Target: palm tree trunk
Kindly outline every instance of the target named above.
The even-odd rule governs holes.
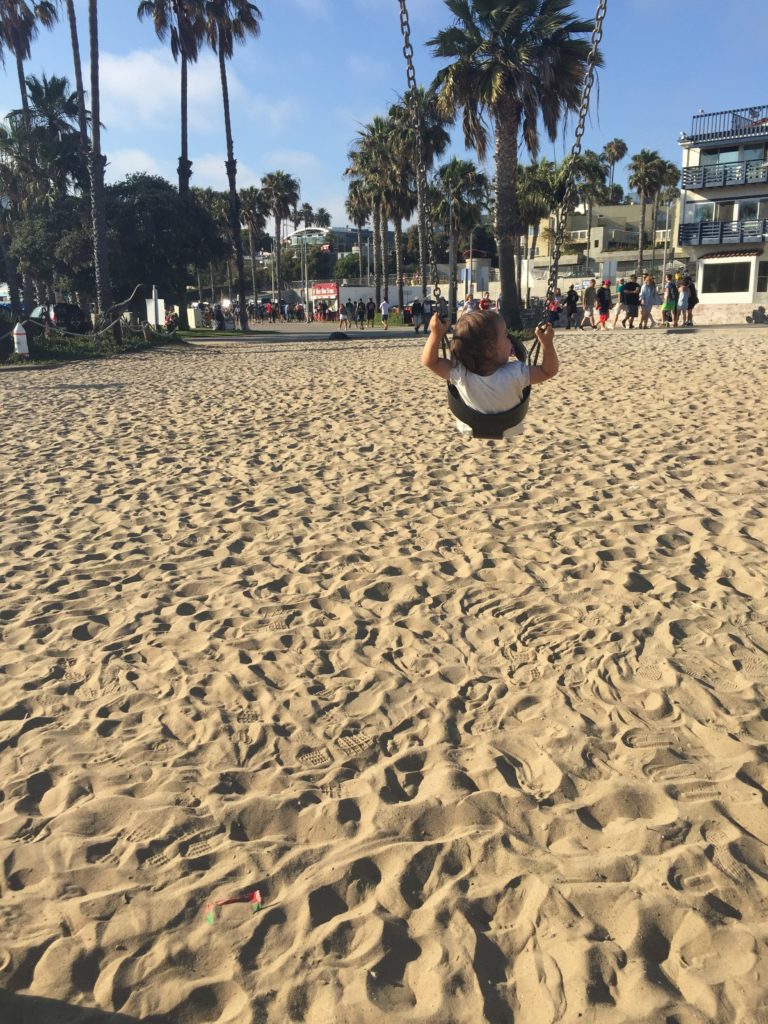
[[[399,216],[394,218],[393,224],[394,228],[395,257],[396,265],[396,272],[398,299],[398,308],[402,311],[404,304],[404,280],[403,263],[402,240],[402,220]]]
[[[587,237],[586,260],[586,276],[589,277],[591,272],[590,270],[591,258],[591,235],[593,215],[593,204],[590,200],[587,205]]]
[[[281,231],[282,223],[281,219],[275,214],[275,238],[273,241],[273,262],[275,273],[277,298],[278,306],[280,303],[281,277]]]
[[[383,298],[389,302],[389,295],[388,288],[389,280],[388,223],[388,212],[385,207],[382,207],[381,228],[381,242],[383,289]],[[378,294],[377,296],[377,306],[380,301]]]
[[[196,269],[197,280],[198,286],[198,301],[201,302],[203,301],[203,294],[201,274],[198,266]]]
[[[16,55],[16,65],[20,91],[23,114],[23,118],[26,131],[29,132],[30,128],[30,111],[25,78],[23,62],[20,56]]]
[[[644,251],[644,239],[647,201],[644,193],[640,194],[640,234],[639,241],[638,264],[638,274],[642,275]]]
[[[85,97],[76,16],[74,5],[74,0],[66,0],[67,10],[73,55],[78,105],[78,121],[83,151],[87,153],[88,147],[88,135]]]
[[[188,63],[182,47],[181,58],[181,153],[178,166],[179,196],[188,195],[192,164],[188,157]]]
[[[520,296],[522,291],[522,237],[523,227],[521,224],[515,237],[516,275],[516,280],[518,296]]]
[[[359,281],[362,281],[363,275],[362,250],[362,225],[358,224],[357,227],[358,249],[359,265]]]
[[[252,225],[249,223],[248,228],[249,248],[251,264],[251,272],[253,296],[254,303],[256,300],[256,283],[255,260],[255,249]]]
[[[104,171],[106,161],[101,152],[100,141],[99,43],[98,34],[98,0],[89,0],[89,18],[91,81],[92,139],[88,157],[89,171],[91,183],[91,212],[92,216],[97,313],[104,315],[112,305],[112,294],[110,281],[104,191]]]
[[[496,117],[496,143],[495,150],[496,178],[496,231],[502,304],[501,312],[508,326],[514,329],[520,329],[522,325],[515,277],[514,256],[514,234],[518,219],[516,185],[517,172],[519,111],[515,102],[506,102],[501,105]]]
[[[230,220],[236,258],[238,299],[240,310],[240,324],[243,331],[247,330],[247,312],[245,298],[245,273],[238,197],[236,179],[237,165],[234,155],[234,147],[232,133],[225,58],[221,47],[219,47],[219,64],[224,113],[227,153],[227,159],[225,163],[229,185]]]
[[[374,276],[376,300],[377,307],[380,303],[381,299],[381,277],[380,254],[381,218],[381,211],[379,203],[374,203],[373,222],[373,238]]]
[[[427,296],[428,258],[426,238],[427,226],[426,197],[424,193],[424,183],[420,174],[416,174],[417,188],[418,232],[419,256],[419,263],[423,298]]]
[[[209,265],[210,278],[211,294],[211,303],[213,304],[215,301],[215,295],[214,274],[212,261]]]
[[[455,313],[457,305],[456,284],[456,241],[454,231],[453,196],[449,193],[448,214],[448,224],[449,270],[448,274],[449,282],[448,306],[449,312],[449,322],[453,323],[455,318]]]

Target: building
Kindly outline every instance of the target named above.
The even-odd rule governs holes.
[[[766,148],[768,144],[768,105],[693,115],[691,132],[682,134],[679,141],[683,151],[681,194],[677,233],[679,243],[690,264],[695,264],[696,283],[701,305],[697,321],[738,320],[741,313],[750,314],[755,307],[768,304],[768,168]]]
[[[356,228],[344,227],[321,228],[314,226],[300,228],[286,236],[283,241],[283,245],[289,245],[295,248],[321,246],[330,245],[331,251],[341,254],[358,251],[358,232]],[[372,231],[367,228],[362,228],[360,234],[364,251],[367,243],[372,245]],[[393,234],[389,231],[389,239],[393,240]]]

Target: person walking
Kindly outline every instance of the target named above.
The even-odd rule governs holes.
[[[356,312],[356,320],[360,329],[364,329],[366,317],[366,306],[362,299],[357,301]]]
[[[690,279],[687,275],[680,283],[678,289],[678,296],[674,319],[674,327],[687,326],[690,297]],[[682,319],[682,323],[678,322]]]
[[[688,282],[689,294],[689,298],[686,322],[686,326],[693,327],[693,310],[699,301],[697,290],[693,279],[688,275],[685,280]]]
[[[612,306],[612,297],[610,287],[611,283],[610,279],[604,279],[601,287],[596,292],[596,305],[598,311],[600,330],[608,330],[607,324]]]
[[[583,317],[580,326],[583,331],[585,324],[589,324],[592,329],[596,328],[594,317],[594,313],[596,302],[596,279],[592,278],[589,283],[583,294]]]
[[[639,328],[646,329],[650,326],[655,327],[656,325],[652,315],[653,307],[660,304],[660,301],[654,277],[651,275],[647,275],[640,291],[640,321]]]
[[[385,298],[379,305],[384,332],[388,330],[388,324],[390,305],[388,301]]]
[[[677,306],[678,290],[673,277],[672,273],[667,273],[664,288],[662,308],[662,315],[663,323],[667,326],[671,326]]]
[[[370,297],[366,306],[367,322],[368,328],[373,328],[374,326],[376,310],[376,305],[372,297]]]
[[[625,328],[630,329],[634,329],[634,321],[637,317],[639,312],[641,287],[637,278],[637,274],[631,274],[629,281],[625,282],[622,295],[623,302],[626,309],[626,314],[622,323]]]
[[[615,330],[619,317],[622,313],[626,315],[626,309],[623,298],[623,293],[625,282],[625,278],[620,278],[617,283],[617,311],[612,325]]]
[[[423,322],[423,305],[420,299],[418,297],[411,303],[411,308],[412,322],[414,327],[415,333],[419,333],[419,330]]]
[[[577,318],[579,297],[573,284],[571,284],[565,296],[565,307],[567,318],[566,329],[570,329],[577,326]]]

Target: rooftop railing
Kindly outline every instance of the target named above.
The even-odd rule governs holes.
[[[723,139],[761,137],[768,137],[768,105],[737,109],[713,113],[704,113],[693,116],[691,134],[680,141],[698,143]]]
[[[697,246],[715,244],[730,244],[763,242],[768,236],[768,220],[764,219],[754,220],[701,222],[697,224],[680,225],[678,239],[679,244]]]
[[[765,183],[768,179],[768,162],[761,160],[743,161],[685,168],[682,173],[682,185],[686,188],[703,188]]]

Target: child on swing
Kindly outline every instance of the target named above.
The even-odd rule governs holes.
[[[554,342],[554,330],[551,324],[537,327],[535,333],[542,350],[542,365],[532,366],[517,359],[510,361],[513,351],[504,319],[494,310],[476,310],[466,314],[455,324],[451,349],[451,360],[439,356],[440,343],[450,328],[436,313],[429,323],[429,333],[421,357],[422,364],[438,376],[454,385],[465,404],[483,413],[502,413],[521,403],[525,387],[542,383],[554,377],[559,369],[559,361]],[[522,434],[524,424],[504,430],[504,440]],[[456,420],[459,432],[472,434],[471,427]]]

